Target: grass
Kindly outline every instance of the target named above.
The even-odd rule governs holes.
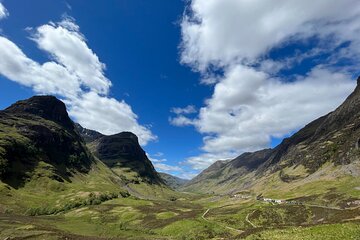
[[[223,228],[213,223],[206,222],[199,220],[182,220],[170,224],[162,229],[157,231],[159,233],[162,235],[175,237],[173,238],[178,239],[189,239],[199,240],[203,239],[205,240],[209,239],[213,239],[217,237],[231,237],[231,234]]]
[[[15,215],[0,215],[0,237],[15,236],[25,237],[36,236],[66,236],[78,236],[126,239],[230,239],[242,236],[248,239],[306,239],[351,239],[359,234],[359,223],[357,219],[360,215],[359,210],[325,210],[306,206],[272,205],[252,200],[238,200],[225,197],[216,197],[216,201],[212,202],[215,197],[205,196],[193,196],[184,195],[182,200],[173,201],[167,200],[153,200],[139,199],[134,197],[113,199],[97,205],[91,205],[71,210],[65,213],[53,216],[39,217],[30,217]],[[254,228],[245,220],[248,213],[250,221],[256,224],[260,228]],[[211,208],[204,221],[201,217],[207,208]],[[227,228],[227,227],[242,230],[243,234]],[[16,222],[15,226],[9,224]]]
[[[168,211],[170,212],[163,212],[156,214],[156,219],[167,219],[177,216],[178,214],[174,212]]]
[[[227,195],[179,193],[160,185],[153,185],[136,180],[138,176],[125,167],[112,170],[96,159],[87,173],[72,170],[70,176],[62,181],[54,178],[57,168],[43,161],[37,161],[29,173],[29,177],[18,190],[0,181],[0,239],[11,237],[34,239],[63,239],[99,237],[121,239],[228,239],[244,237],[248,239],[360,239],[359,225],[360,209],[343,210],[327,209],[310,206],[272,205],[266,203],[255,201],[255,196],[262,192],[265,197],[280,199],[302,198],[302,201],[314,204],[341,206],[347,201],[360,198],[360,178],[346,177],[334,174],[330,177],[319,176],[312,181],[303,180],[306,173],[304,167],[285,169],[282,176],[292,181],[291,185],[281,180],[278,172],[260,180],[256,186],[245,195],[253,196],[249,199],[237,199]],[[3,157],[6,144],[14,144],[4,136],[4,132],[20,145],[30,146],[26,151],[32,151],[28,139],[17,133],[14,127],[0,123],[0,167],[7,167]],[[239,179],[220,190],[236,189],[236,185],[242,183],[243,177]],[[318,171],[336,171],[335,167],[325,165]],[[201,187],[218,188],[212,181]],[[207,209],[211,209],[204,220],[202,216]],[[53,128],[58,127],[50,123],[44,123]],[[252,226],[247,220],[256,225]]]
[[[278,230],[267,230],[260,233],[255,234],[251,235],[246,238],[248,240],[266,240],[270,239],[277,240],[286,240],[290,239],[295,240],[337,240],[341,239],[346,240],[355,240],[360,239],[360,223],[345,223],[343,224],[339,224],[323,225],[308,227],[294,227],[286,229]]]

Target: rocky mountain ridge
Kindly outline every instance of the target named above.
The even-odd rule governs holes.
[[[256,187],[257,183],[271,175],[277,175],[279,178],[278,186],[284,183],[290,183],[306,179],[311,175],[315,174],[327,164],[340,167],[352,164],[358,164],[360,157],[359,143],[360,139],[360,79],[359,77],[357,87],[351,95],[334,111],[310,123],[296,133],[292,136],[283,140],[276,148],[262,150],[252,153],[245,153],[230,161],[215,163],[184,186],[183,190],[193,191],[200,190],[200,192],[210,192],[214,191],[227,192],[250,189]]]

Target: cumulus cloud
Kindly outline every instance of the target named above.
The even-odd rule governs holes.
[[[50,61],[43,63],[39,63],[26,56],[20,48],[12,41],[0,35],[0,74],[13,81],[25,86],[30,87],[37,93],[42,94],[52,94],[60,96],[68,106],[69,113],[74,119],[82,125],[87,128],[96,130],[105,134],[112,134],[124,131],[130,131],[138,135],[140,143],[144,145],[156,139],[149,128],[138,123],[138,117],[127,103],[107,96],[111,85],[111,81],[104,76],[105,66],[98,57],[88,46],[84,37],[81,33],[79,27],[72,18],[67,18],[59,23],[51,23],[40,26],[36,29],[31,38],[35,41],[40,49],[48,53],[51,59]]]
[[[176,166],[172,166],[167,164],[161,163],[154,163],[155,168],[160,171],[163,172],[178,171],[182,171],[182,169],[180,167]]]
[[[201,155],[191,157],[186,161],[195,169],[200,170],[217,160],[233,157],[245,151],[251,151],[270,146],[271,136],[280,138],[289,133],[300,128],[310,121],[332,110],[342,102],[355,86],[351,71],[360,65],[357,57],[360,47],[360,6],[356,0],[346,0],[342,1],[330,0],[308,1],[284,0],[255,1],[239,0],[191,0],[181,23],[182,34],[181,61],[202,74],[201,83],[214,84],[214,92],[199,111],[197,118],[190,118],[181,114],[169,120],[173,125],[180,126],[192,125],[204,135]],[[271,52],[296,44],[306,46],[307,52],[283,52],[280,59],[271,56]],[[295,67],[303,61],[310,58],[318,58],[306,73],[298,73]],[[294,76],[278,74],[285,69],[290,71]],[[346,58],[348,65],[339,67],[338,63]]]
[[[32,60],[25,55],[17,45],[6,38],[0,36],[0,73],[9,79],[17,82],[25,86],[33,88],[35,92],[42,94],[55,94],[71,98],[75,98],[80,91],[80,82],[78,78],[72,74],[63,66],[55,62],[47,62],[43,64],[40,64]]]
[[[187,106],[183,108],[172,108],[171,111],[172,112],[176,114],[189,114],[196,113],[197,111],[195,107],[196,106],[190,105]]]
[[[138,137],[141,145],[145,145],[150,141],[156,140],[156,136],[154,136],[148,128],[138,124],[137,120],[138,116],[133,112],[130,106],[124,101],[119,101],[113,98],[105,97],[101,96],[94,92],[87,92],[89,93],[84,93],[78,98],[68,102],[69,110],[69,114],[77,120],[82,125],[86,128],[92,129],[96,128],[98,131],[108,135],[124,131],[129,131],[135,133]]]
[[[195,124],[193,123],[195,122],[191,119],[187,117],[182,115],[179,115],[175,117],[170,117],[169,120],[170,124],[176,126],[187,126]]]
[[[175,126],[183,126],[192,125],[193,123],[193,121],[189,118],[183,115],[193,114],[198,112],[197,111],[196,107],[192,105],[189,105],[183,108],[173,108],[172,107],[171,112],[177,115],[174,117],[170,117],[169,120],[170,124],[174,125]]]
[[[164,163],[167,162],[167,159],[163,158],[159,159],[158,157],[164,156],[163,155],[163,153],[156,153],[151,155],[147,154],[148,157],[153,164],[157,171],[164,172],[171,174],[175,174],[182,173],[185,171],[180,167],[171,165]]]
[[[221,82],[215,86],[214,94],[208,101],[207,105],[200,110],[199,118],[195,121],[195,125],[201,133],[216,134],[205,138],[203,150],[210,152],[221,152],[234,150],[238,152],[245,151],[252,151],[269,146],[271,136],[281,137],[293,130],[301,127],[318,116],[324,115],[329,111],[336,108],[354,88],[355,82],[351,80],[351,76],[343,73],[336,73],[316,66],[306,77],[299,77],[295,82],[283,82],[277,78],[272,78],[265,73],[248,67],[238,66],[230,70]]]
[[[188,12],[181,23],[182,33],[182,61],[202,71],[212,65],[219,67],[223,67],[229,64],[251,62],[264,55],[275,46],[290,40],[305,39],[312,36],[327,37],[331,36],[338,43],[349,39],[354,40],[358,39],[354,33],[359,31],[359,23],[358,19],[360,8],[357,0],[346,0],[342,1],[332,0],[305,1],[289,0],[272,0],[268,1],[258,0],[251,1],[243,0],[226,0],[222,1],[212,0],[192,0]],[[344,14],[339,13],[340,8]]]
[[[49,53],[54,60],[60,64],[65,65],[69,72],[70,72],[77,76],[81,81],[84,87],[101,94],[107,94],[111,85],[111,83],[104,75],[105,64],[101,63],[97,55],[88,47],[84,37],[79,31],[79,26],[75,24],[73,20],[68,18],[57,24],[51,23],[43,25],[37,28],[37,30],[32,39],[37,43],[39,48]]]
[[[9,14],[7,10],[1,2],[0,3],[0,20],[7,17]]]

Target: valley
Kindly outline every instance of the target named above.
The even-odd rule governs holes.
[[[295,206],[289,205],[274,205],[253,200],[237,200],[224,196],[201,196],[183,193],[181,197],[175,201],[165,200],[151,200],[139,199],[135,197],[121,198],[106,201],[100,204],[76,208],[59,214],[42,216],[28,216],[6,213],[0,214],[0,237],[4,239],[9,236],[13,239],[287,239],[291,236],[295,239],[357,239],[360,235],[359,217],[360,209],[336,209],[302,205]]]
[[[312,239],[360,239],[360,153],[357,146],[360,126],[360,89],[359,85],[352,95],[335,111],[311,123],[273,149],[267,149],[252,153],[245,153],[232,160],[216,162],[192,180],[188,181],[165,174],[157,172],[139,143],[137,136],[129,131],[108,136],[85,128],[69,119],[65,104],[53,96],[37,96],[16,103],[0,113],[0,239],[195,239]]]

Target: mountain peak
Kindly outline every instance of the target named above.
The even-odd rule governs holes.
[[[5,112],[16,114],[30,114],[38,116],[48,120],[54,121],[66,127],[73,127],[73,124],[67,113],[65,104],[54,96],[45,95],[47,96],[35,96],[28,99],[19,101],[9,107],[5,109]]]
[[[127,131],[123,132],[113,135],[117,137],[117,138],[121,138],[130,139],[136,142],[136,143],[140,143],[138,142],[138,138],[134,133],[130,132],[125,132]]]

